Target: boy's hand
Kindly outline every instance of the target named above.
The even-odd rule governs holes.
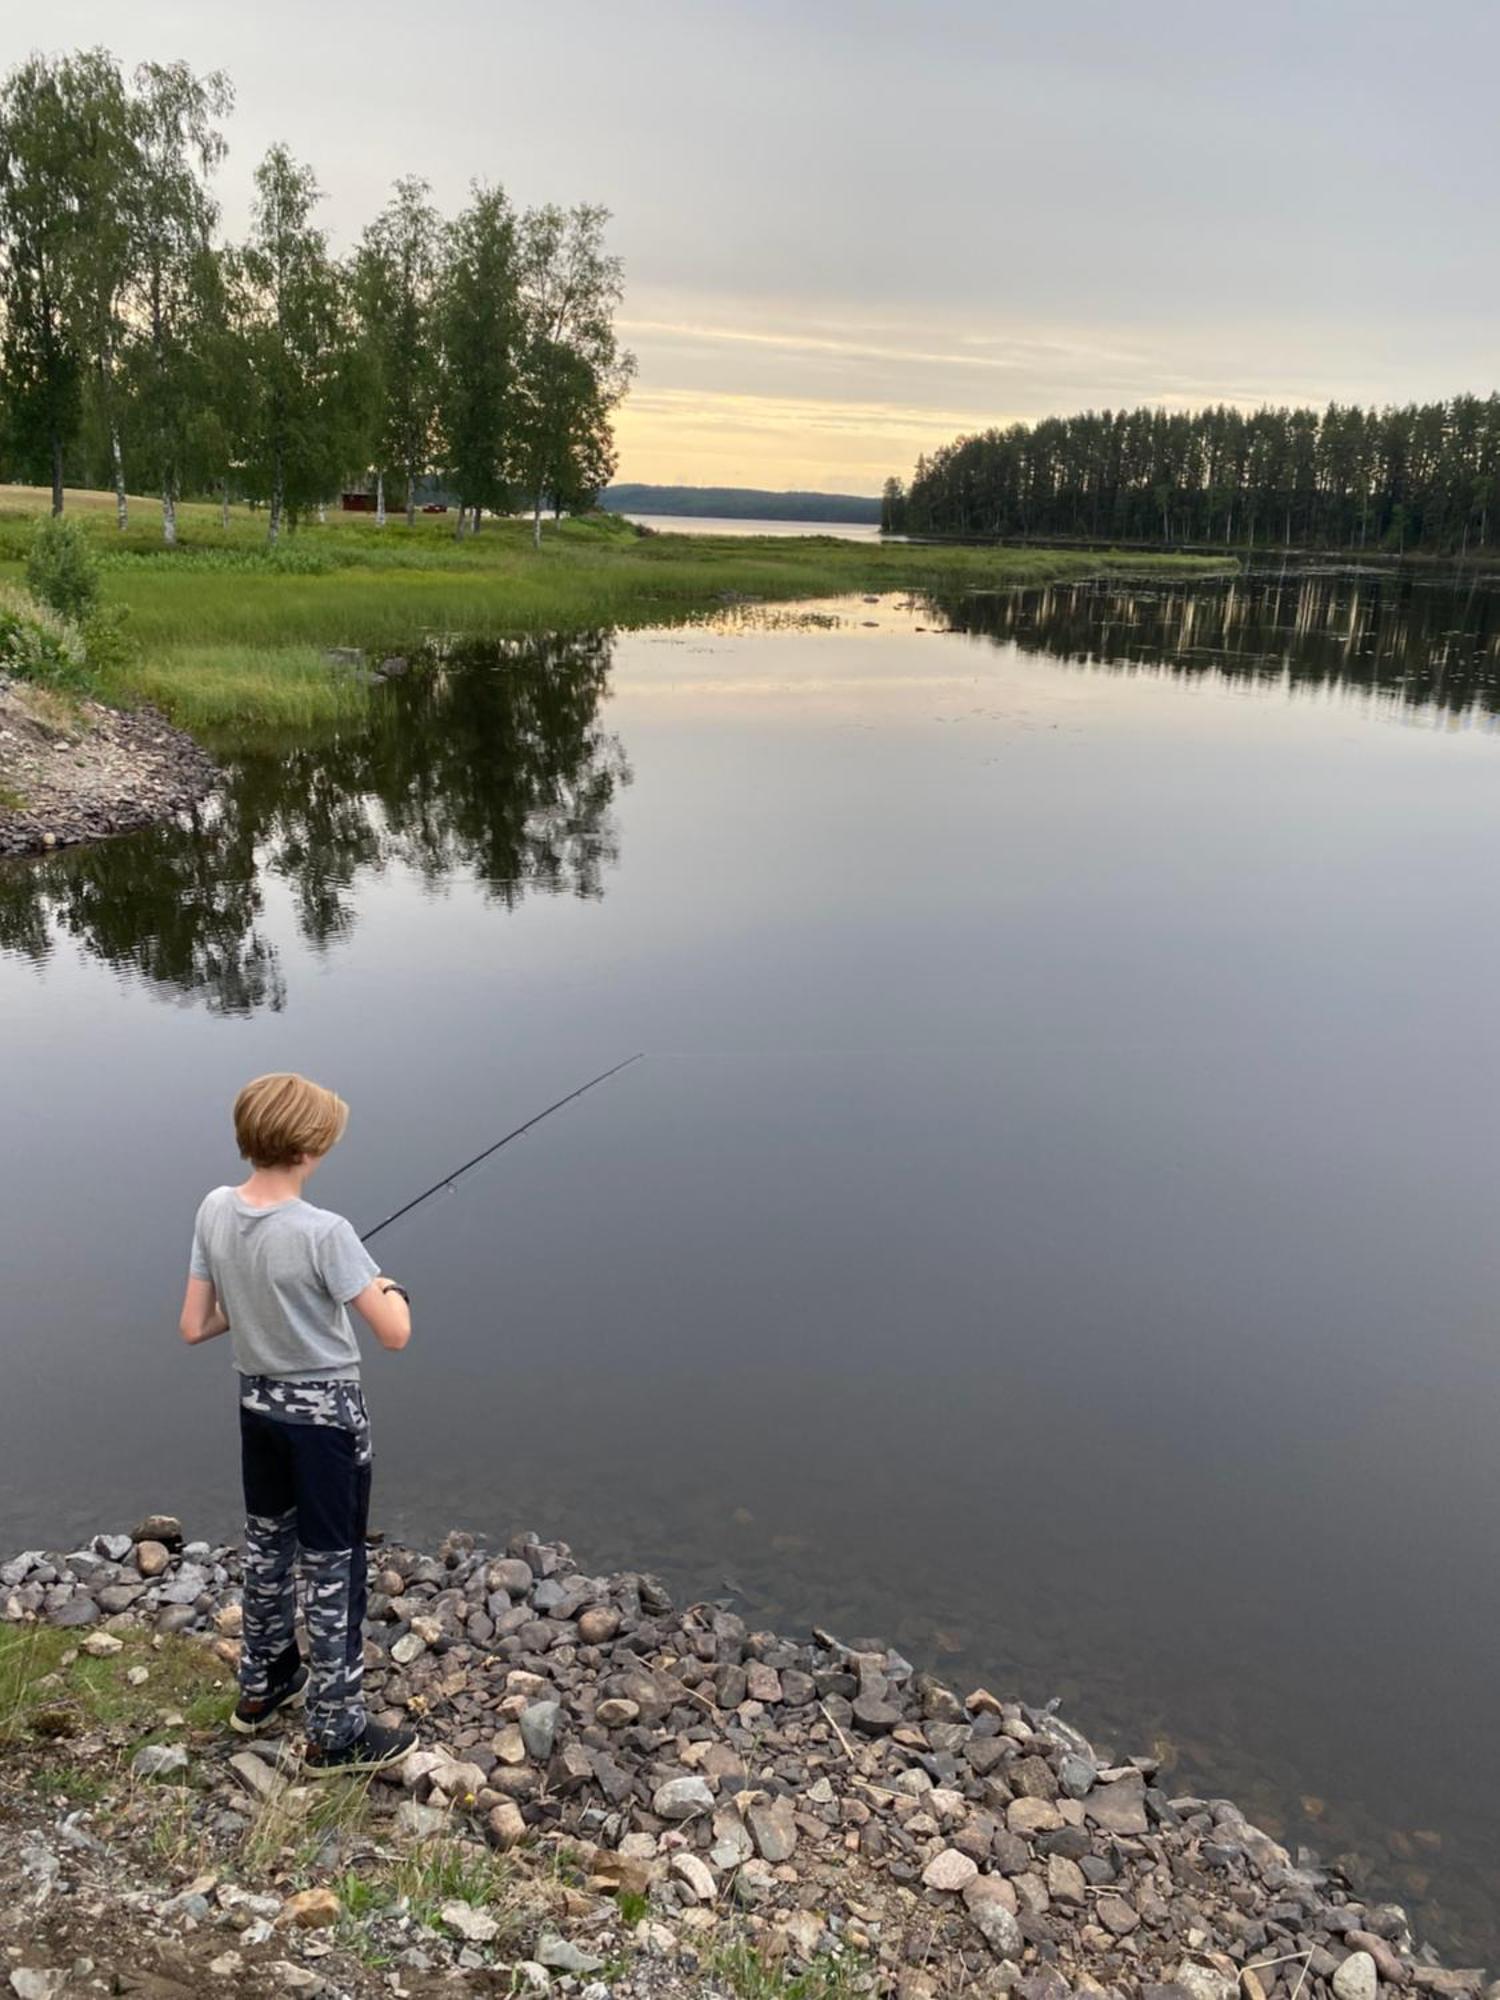
[[[388,1350],[398,1351],[407,1345],[411,1332],[411,1317],[409,1305],[402,1292],[386,1274],[380,1273],[350,1303],[364,1320],[380,1344]]]

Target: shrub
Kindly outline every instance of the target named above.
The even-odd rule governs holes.
[[[128,631],[129,607],[120,604],[100,603],[84,620],[80,634],[87,666],[92,677],[107,676],[133,664],[137,649]]]
[[[84,530],[77,523],[55,516],[39,523],[32,536],[25,571],[27,586],[34,597],[74,623],[81,624],[95,608],[99,592],[97,562]]]
[[[89,684],[87,647],[83,634],[65,617],[16,588],[0,584],[0,669],[42,684],[81,690]]]

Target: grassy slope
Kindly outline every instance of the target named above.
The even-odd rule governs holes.
[[[133,501],[131,527],[120,535],[109,495],[75,495],[69,506],[88,525],[106,562],[106,595],[128,606],[141,658],[108,690],[121,698],[150,698],[191,727],[246,721],[290,723],[330,720],[364,699],[352,677],[326,667],[321,650],[339,645],[405,651],[430,631],[504,632],[666,622],[711,612],[726,596],[790,599],[879,590],[985,588],[1077,578],[1112,570],[1188,573],[1223,563],[1049,550],[938,548],[808,537],[636,536],[624,523],[569,522],[547,527],[539,554],[522,522],[486,522],[479,536],[454,543],[451,516],[421,517],[412,530],[398,517],[382,532],[367,516],[331,516],[327,526],[305,525],[269,559],[264,552],[264,515],[237,508],[225,532],[216,507],[187,505],[180,511],[180,547],[174,555],[161,550],[159,506]],[[43,496],[28,489],[0,489],[0,575],[16,572]]]

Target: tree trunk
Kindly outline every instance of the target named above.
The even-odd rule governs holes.
[[[51,439],[52,481],[52,494],[51,509],[53,517],[61,517],[64,510],[63,483],[63,446],[61,436],[54,432]]]
[[[326,525],[327,519],[327,509],[325,503],[321,502],[318,505],[318,520],[320,525]]]
[[[454,541],[461,540],[464,532],[464,519],[466,508],[465,503],[461,501],[459,505],[458,513],[454,531]]]
[[[274,463],[268,530],[268,545],[275,547],[279,538],[284,501],[284,470],[281,457],[278,451]]]
[[[406,470],[406,520],[408,528],[415,527],[416,507],[416,480],[414,466],[409,463]]]
[[[543,495],[539,488],[535,496],[534,509],[533,540],[535,548],[540,549],[542,536],[542,517]]]
[[[122,450],[117,422],[111,417],[110,430],[110,439],[114,487],[116,502],[117,528],[122,532],[128,527],[128,504],[123,466]]]
[[[230,523],[229,483],[227,477],[221,481],[221,529],[227,533]]]
[[[472,510],[470,528],[470,535],[477,535],[480,529],[482,518],[482,509],[479,503],[475,503]]]
[[[172,479],[169,477],[163,480],[162,497],[162,515],[163,537],[166,546],[175,548],[177,539],[176,498]]]
[[[377,476],[377,495],[376,518],[378,527],[385,528],[387,521],[383,471],[378,471]]]

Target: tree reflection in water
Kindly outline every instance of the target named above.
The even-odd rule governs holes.
[[[612,656],[608,632],[451,644],[415,664],[412,675],[377,691],[368,723],[289,748],[239,753],[227,760],[228,782],[201,810],[179,824],[0,870],[0,948],[44,961],[63,937],[168,996],[197,1001],[225,1014],[282,1008],[288,996],[279,953],[265,922],[266,886],[278,877],[291,889],[300,937],[322,950],[355,927],[359,880],[398,864],[433,885],[465,872],[508,908],[535,892],[601,897],[605,870],[618,856],[611,804],[630,776],[622,745],[598,720]]]
[[[1430,578],[1319,568],[1276,571],[1198,583],[1108,581],[1013,592],[941,594],[927,600],[929,614],[962,631],[985,635],[1074,665],[1193,678],[1207,676],[1285,685],[1292,689],[1333,688],[1392,695],[1408,707],[1500,714],[1500,592],[1494,578],[1435,572]]]

